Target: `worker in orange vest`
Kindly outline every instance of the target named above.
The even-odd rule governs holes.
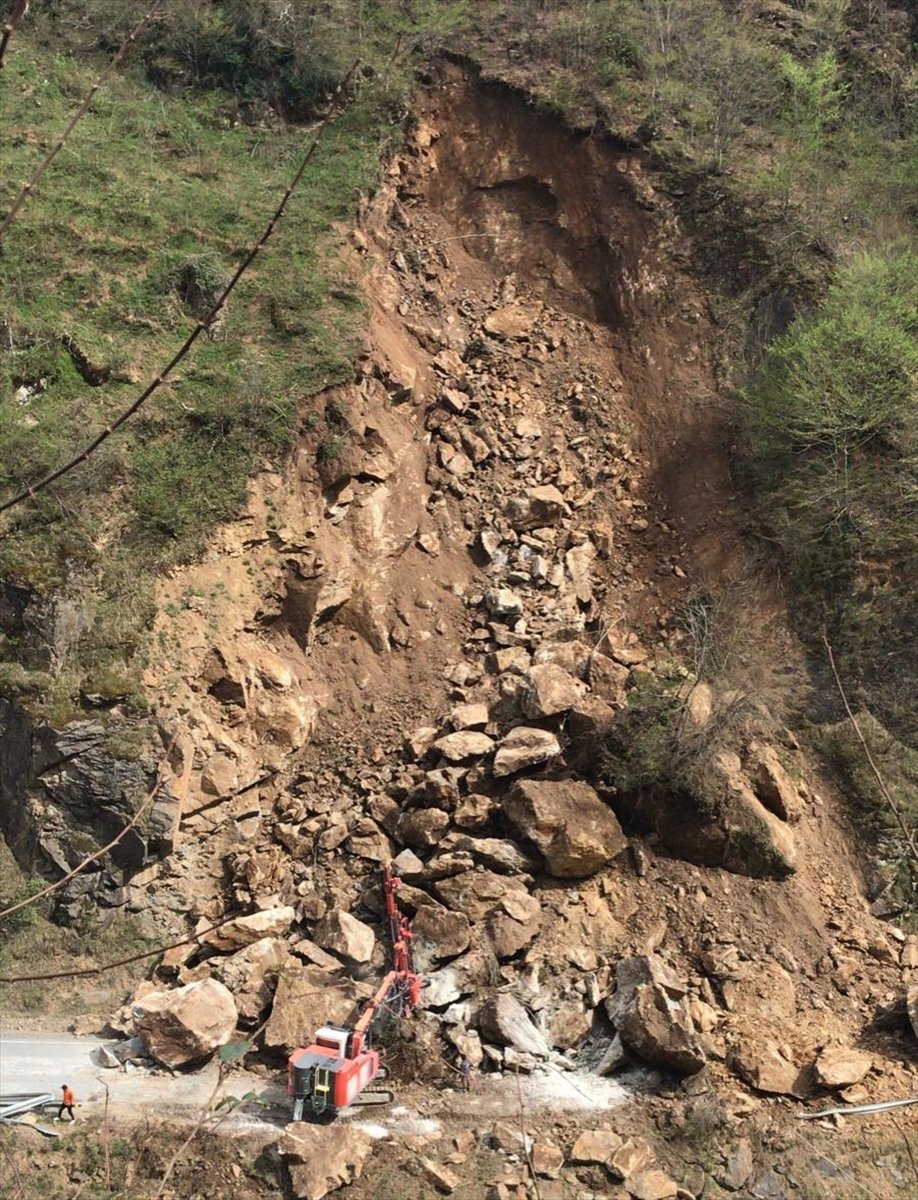
[[[71,1122],[75,1121],[75,1117],[73,1109],[76,1102],[74,1093],[67,1084],[61,1085],[62,1095],[62,1100],[59,1106],[58,1114],[55,1120],[60,1121],[65,1110],[69,1113]]]

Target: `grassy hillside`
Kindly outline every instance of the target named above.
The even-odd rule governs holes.
[[[164,22],[151,26],[130,67],[106,85],[4,240],[0,308],[4,350],[0,366],[0,494],[7,495],[57,466],[126,406],[174,351],[197,316],[207,309],[273,211],[308,142],[310,115],[326,105],[326,84],[346,69],[329,47],[310,95],[303,86],[295,115],[306,124],[287,124],[267,104],[268,95],[228,93],[212,71],[162,86],[167,38],[177,56],[187,29]],[[372,186],[387,146],[397,133],[405,75],[361,77],[269,245],[240,285],[214,338],[204,340],[131,425],[83,466],[16,514],[0,546],[0,576],[44,593],[70,587],[92,594],[95,620],[76,660],[54,684],[58,702],[78,690],[125,691],[148,615],[151,573],[198,550],[215,522],[237,511],[255,465],[283,453],[295,435],[298,413],[310,394],[349,375],[362,324],[361,300],[336,261],[338,223],[350,220],[360,192]],[[15,132],[5,145],[2,205],[8,204],[64,125],[131,15],[112,4],[85,4],[55,18],[58,6],[39,3],[12,43],[2,79],[5,128]],[[0,642],[0,658],[18,659],[15,633]],[[222,6],[182,6],[186,20]],[[6,680],[23,685],[22,673],[8,668]],[[288,75],[303,78],[302,61]]]

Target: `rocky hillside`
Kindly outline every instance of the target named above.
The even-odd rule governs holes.
[[[157,574],[139,691],[151,714],[84,691],[84,713],[53,725],[20,695],[1,700],[3,832],[22,867],[58,877],[130,818],[159,764],[160,785],[142,820],[111,856],[57,893],[54,919],[88,929],[101,905],[138,915],[153,942],[180,941],[107,1019],[140,1055],[182,1069],[240,1038],[248,1065],[271,1077],[321,1023],[348,1020],[386,967],[377,868],[393,860],[426,984],[422,1016],[388,1033],[388,1060],[405,1112],[367,1123],[267,1131],[283,1194],[564,1198],[904,1194],[912,1178],[910,1139],[880,1114],[836,1130],[795,1122],[798,1111],[916,1095],[918,943],[903,915],[910,899],[907,856],[892,839],[865,856],[847,789],[827,773],[810,720],[820,681],[792,630],[785,591],[757,553],[755,502],[736,480],[736,438],[722,305],[675,167],[635,139],[573,129],[522,88],[456,53],[429,60],[403,140],[342,236],[337,269],[359,291],[367,325],[352,377],[300,398],[290,451],[253,475],[240,514],[215,526],[203,551]],[[79,626],[81,614],[58,600],[48,613],[10,578],[10,623],[26,639]],[[721,245],[720,274],[746,270],[763,246],[757,229]],[[455,1092],[455,1063],[465,1054],[476,1068],[472,1096]],[[131,1175],[139,1197],[153,1192],[161,1165]],[[232,1191],[239,1177],[215,1154],[214,1185]]]

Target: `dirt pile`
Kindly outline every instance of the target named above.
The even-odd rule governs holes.
[[[665,195],[636,152],[564,131],[511,94],[485,89],[452,67],[422,101],[413,134],[352,239],[371,313],[370,340],[354,386],[325,393],[319,413],[307,413],[289,472],[257,480],[246,519],[225,528],[203,561],[178,572],[164,585],[155,635],[169,651],[148,672],[166,725],[180,730],[171,791],[180,806],[171,855],[139,901],[165,924],[212,921],[241,906],[266,959],[245,966],[244,1028],[258,1025],[277,982],[265,1043],[283,1054],[325,1022],[346,1020],[385,965],[376,882],[378,863],[395,858],[429,986],[415,1038],[432,1074],[464,1054],[486,1074],[619,1069],[639,1059],[693,1079],[670,1105],[673,1121],[701,1102],[730,1105],[724,1122],[740,1141],[722,1171],[740,1187],[767,1174],[765,1157],[747,1147],[771,1118],[758,1094],[863,1096],[882,1098],[914,1087],[905,1025],[873,1026],[874,1010],[895,1001],[916,971],[902,933],[871,918],[833,804],[791,735],[778,742],[762,696],[717,763],[723,802],[704,812],[674,796],[627,805],[601,781],[602,742],[642,675],[686,675],[681,607],[697,590],[741,576],[746,569],[717,406],[706,299],[692,279]],[[676,1184],[642,1148],[561,1162],[543,1146],[543,1197],[618,1180],[630,1195],[677,1195]],[[220,952],[246,943],[220,939],[166,964],[175,981],[233,976]],[[703,731],[721,699],[690,680],[684,712]],[[519,1156],[500,1175],[498,1196],[520,1195],[529,1167]],[[439,1167],[437,1189],[469,1152],[455,1148]],[[294,932],[272,926],[269,915],[293,909]],[[868,1055],[867,1076],[849,1077],[860,1053]]]

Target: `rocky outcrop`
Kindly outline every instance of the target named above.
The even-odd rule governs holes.
[[[72,722],[59,731],[46,724],[35,725],[20,704],[0,696],[0,829],[24,871],[61,877],[126,825],[149,790],[153,776],[148,763],[115,757],[108,746],[110,737],[129,728],[116,722],[107,726],[91,721]],[[112,868],[134,871],[171,848],[175,805],[167,779],[150,811],[143,832],[133,828],[107,858],[56,897],[63,919],[75,919],[85,905],[125,903],[126,893],[119,897],[101,873]]]
[[[518,999],[507,993],[501,993],[486,1001],[479,1012],[478,1026],[482,1035],[500,1046],[509,1047],[539,1057],[548,1057],[550,1048],[544,1035],[533,1022]]]
[[[321,1126],[299,1122],[287,1125],[278,1142],[278,1150],[283,1158],[288,1172],[292,1194],[299,1200],[322,1200],[332,1192],[359,1179],[373,1148],[373,1140],[370,1135],[353,1126]]]
[[[237,1010],[231,993],[226,986],[214,979],[206,979],[171,991],[151,991],[133,1004],[132,1011],[134,1028],[152,1057],[169,1067],[176,1068],[205,1058],[231,1039],[237,1023]]]
[[[547,871],[562,878],[586,878],[607,865],[625,848],[626,840],[616,817],[588,784],[574,781],[543,781],[527,780],[517,784],[505,801],[504,814],[519,834],[535,844],[544,857]]]

